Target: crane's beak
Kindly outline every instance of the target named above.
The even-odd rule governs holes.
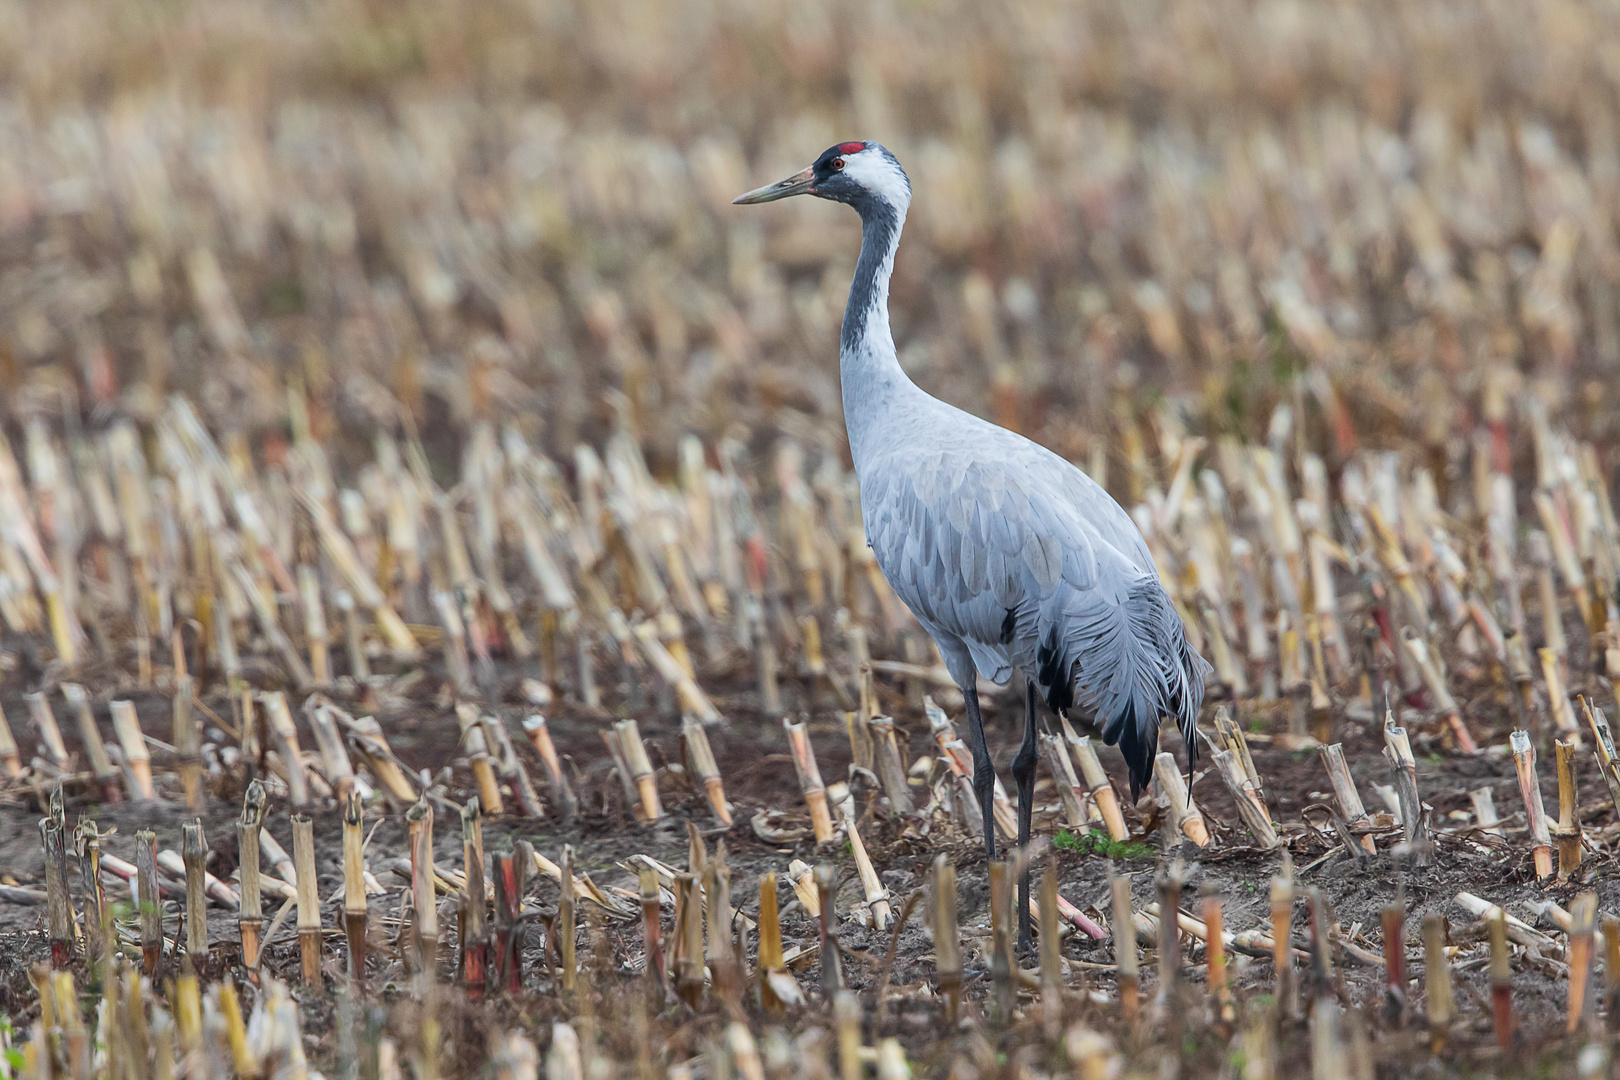
[[[812,193],[811,186],[814,180],[813,168],[807,168],[802,171],[777,183],[765,186],[746,193],[735,198],[732,204],[758,204],[807,193]]]

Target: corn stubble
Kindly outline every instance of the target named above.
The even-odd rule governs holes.
[[[41,872],[0,886],[0,903],[41,906],[50,962],[31,975],[37,1007],[12,1035],[23,1075],[462,1076],[476,1057],[499,1077],[828,1077],[1003,1066],[1102,1076],[1211,1071],[1357,1077],[1435,1057],[1454,1067],[1577,1044],[1588,1075],[1620,1013],[1620,925],[1593,892],[1619,838],[1620,765],[1608,723],[1620,684],[1620,531],[1613,508],[1620,331],[1613,224],[1620,144],[1603,83],[1612,13],[1539,1],[1470,12],[1468,33],[1435,34],[1440,4],[1240,11],[1176,1],[1161,19],[1034,1],[989,35],[966,0],[889,14],[749,3],[672,17],[648,0],[552,18],[411,0],[396,13],[232,7],[228,64],[211,38],[69,1],[0,80],[24,107],[1,110],[0,416],[0,798],[38,820]],[[1072,839],[975,865],[983,824],[956,690],[868,550],[829,386],[854,226],[817,206],[745,223],[724,201],[834,129],[886,137],[919,182],[893,304],[920,381],[1079,462],[1133,512],[1196,649],[1212,661],[1206,776],[1159,755],[1149,801],[1132,806],[1111,777],[1111,753],[1065,718],[1042,735],[1037,827]],[[1337,916],[1325,866],[1388,878],[1374,927]],[[425,773],[397,717],[434,695],[434,731],[456,747]],[[1013,948],[1015,867],[1035,861],[1037,955]],[[1463,854],[1493,870],[1411,905],[1395,880],[1449,872]],[[1246,867],[1262,901],[1240,904],[1172,861]],[[658,96],[612,72],[683,72],[691,57],[728,58],[727,81],[657,76]],[[313,1000],[332,1001],[334,1070],[307,1058]],[[1299,750],[1323,795],[1306,807],[1271,769]],[[607,866],[591,843],[605,820],[650,851]],[[768,743],[781,781],[768,796],[731,766]],[[685,873],[653,857],[672,819],[693,825]],[[1565,982],[1551,1020],[1524,990],[1529,973]],[[1467,806],[1430,767],[1470,758]],[[928,866],[926,913],[888,883]],[[989,812],[1001,842],[1017,830],[999,781]],[[1156,876],[1136,856],[1154,835],[1167,847]],[[1514,902],[1510,879],[1565,890]],[[1109,858],[1109,886],[1074,867]]]

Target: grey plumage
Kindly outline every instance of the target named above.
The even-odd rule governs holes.
[[[1079,469],[1039,445],[917,392],[888,416],[900,446],[856,459],[868,540],[887,580],[938,644],[953,679],[966,686],[976,673],[1004,685],[1015,668],[1037,684],[1040,696],[1055,710],[1075,708],[1096,721],[1107,743],[1119,743],[1130,768],[1133,793],[1145,785],[1153,763],[1160,715],[1174,717],[1192,756],[1196,718],[1203,699],[1205,664],[1188,647],[1181,621],[1160,584],[1152,556],[1125,512]]]
[[[887,304],[889,281],[911,193],[910,181],[891,153],[874,142],[837,144],[801,173],[736,199],[747,204],[807,193],[850,204],[862,215],[863,240],[842,327],[840,364],[842,397],[868,541],[884,576],[935,641],[965,699],[988,856],[996,855],[990,798],[993,776],[976,695],[976,674],[1004,685],[1016,668],[1028,681],[1024,738],[1012,768],[1019,787],[1019,844],[1029,840],[1035,761],[1036,693],[1054,710],[1077,709],[1095,721],[1108,744],[1118,744],[1129,766],[1133,797],[1145,786],[1153,766],[1161,715],[1173,717],[1185,738],[1190,770],[1196,758],[1196,727],[1208,665],[1189,648],[1181,620],[1163,589],[1147,545],[1126,512],[1078,468],[1036,443],[927,395],[901,370],[890,331]],[[1027,872],[1020,881],[1020,944],[1030,942]]]

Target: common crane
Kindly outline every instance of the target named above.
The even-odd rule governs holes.
[[[863,239],[842,326],[840,356],[842,400],[868,542],[886,579],[936,642],[948,671],[964,695],[986,853],[995,860],[992,800],[994,773],[983,730],[975,675],[1004,685],[1016,668],[1027,681],[1024,738],[1011,766],[1018,788],[1018,844],[1029,843],[1037,744],[1037,693],[1055,712],[1075,709],[1099,726],[1105,743],[1118,745],[1127,763],[1133,799],[1149,781],[1162,716],[1174,717],[1184,738],[1190,771],[1196,760],[1196,728],[1208,665],[1188,646],[1182,622],[1162,587],[1149,549],[1129,516],[1101,487],[1074,465],[1036,443],[932,397],[911,381],[899,364],[888,320],[889,282],[911,193],[910,180],[892,153],[874,141],[837,143],[800,173],[735,198],[736,204],[755,204],[806,194],[851,205],[862,218]],[[1031,947],[1028,868],[1019,887],[1019,949]]]

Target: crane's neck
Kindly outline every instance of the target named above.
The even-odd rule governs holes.
[[[862,245],[844,316],[841,337],[841,386],[846,425],[858,473],[868,438],[881,426],[882,419],[898,398],[921,392],[900,368],[890,327],[888,307],[889,286],[906,210],[874,196],[856,205],[864,223]]]

